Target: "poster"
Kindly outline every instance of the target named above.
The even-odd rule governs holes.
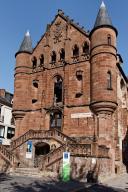
[[[31,157],[32,159],[32,141],[28,141],[27,144],[26,158],[30,159]]]

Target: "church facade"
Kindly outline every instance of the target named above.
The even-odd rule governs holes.
[[[16,128],[15,133],[15,138],[12,142],[12,149],[17,152],[20,163],[30,167],[38,167],[42,170],[47,169],[51,171],[56,171],[59,175],[62,164],[63,151],[69,151],[71,156],[71,167],[72,177],[79,177],[90,170],[94,170],[99,176],[121,172],[123,167],[123,162],[127,162],[126,152],[127,140],[127,110],[128,106],[127,99],[127,78],[121,67],[122,59],[117,49],[116,42],[118,33],[116,28],[113,26],[105,5],[102,3],[97,16],[93,29],[89,32],[87,32],[72,20],[64,14],[62,10],[59,10],[53,21],[47,25],[46,31],[37,44],[33,49],[30,35],[27,31],[19,50],[16,54],[15,81],[14,88],[13,115],[15,119]]]

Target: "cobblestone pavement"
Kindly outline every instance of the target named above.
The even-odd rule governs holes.
[[[128,175],[126,175],[126,174],[116,178],[106,181],[105,184],[89,184],[84,182],[72,181],[64,183],[65,182],[55,181],[56,180],[37,179],[25,177],[11,176],[0,173],[0,192],[122,192],[126,191],[128,192]]]

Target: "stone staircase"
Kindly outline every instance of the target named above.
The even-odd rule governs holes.
[[[66,135],[56,129],[52,129],[54,130],[49,130],[45,131],[41,130],[30,130],[21,136],[16,139],[12,141],[10,147],[8,148],[5,146],[0,144],[0,153],[4,159],[10,163],[10,165],[13,165],[18,159],[13,151],[15,151],[15,149],[19,147],[27,141],[29,140],[36,139],[52,139],[50,138],[54,139],[59,142],[62,146],[69,143],[75,143],[77,142],[73,139],[72,139]]]
[[[57,174],[53,172],[49,171],[43,171],[43,172],[38,169],[39,168],[34,168],[32,167],[30,168],[17,168],[14,170],[10,171],[9,175],[24,177],[25,176],[35,178],[43,178],[43,180],[48,180],[52,178],[56,178],[55,179],[57,178]]]
[[[17,158],[15,154],[15,149],[17,148],[26,142],[26,141],[34,139],[53,139],[57,141],[61,144],[61,146],[55,149],[46,155],[41,157],[40,161],[38,162],[38,166],[42,171],[43,169],[43,173],[46,171],[55,164],[58,164],[62,159],[64,150],[65,151],[69,151],[72,156],[95,157],[100,157],[98,158],[104,157],[108,157],[108,155],[109,149],[104,146],[98,146],[98,144],[94,142],[94,143],[88,142],[90,143],[82,144],[78,143],[73,139],[69,137],[61,132],[55,129],[46,131],[40,130],[30,130],[23,135],[16,139],[11,142],[11,145],[9,149],[2,145],[0,145],[0,153],[5,159],[7,161],[11,164],[9,165],[14,167],[15,162],[23,162]],[[20,172],[25,172],[28,176],[34,173],[34,177],[37,175],[35,174],[40,175],[38,170],[37,172],[37,168],[27,168],[16,168],[15,173],[21,175],[22,173]],[[28,171],[23,171],[26,170]]]

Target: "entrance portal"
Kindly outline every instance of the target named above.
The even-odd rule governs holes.
[[[40,163],[42,162],[42,158],[41,157],[49,153],[50,151],[50,145],[46,143],[42,142],[41,143],[37,143],[35,146],[35,156],[34,163],[34,167],[39,167]]]
[[[41,155],[45,155],[49,153],[50,149],[50,145],[46,143],[41,142],[41,143],[36,144],[35,149],[35,155],[37,156]]]

